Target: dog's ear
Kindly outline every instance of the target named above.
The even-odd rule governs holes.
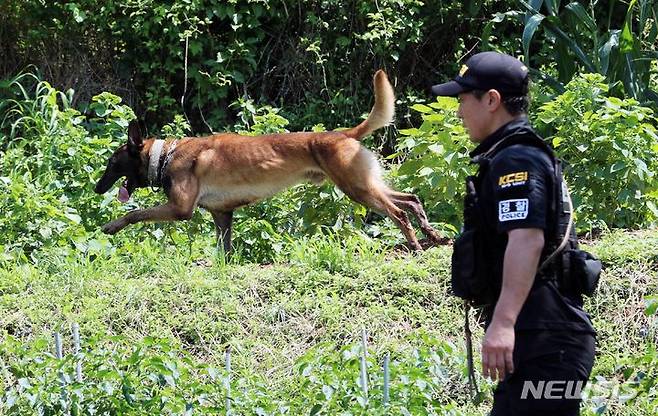
[[[128,132],[128,139],[127,146],[129,153],[133,156],[138,156],[143,148],[144,144],[141,135],[139,127],[139,123],[135,120],[134,120],[129,123]]]

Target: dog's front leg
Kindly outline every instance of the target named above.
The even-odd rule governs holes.
[[[111,235],[115,234],[127,226],[136,223],[146,221],[154,221],[159,222],[181,220],[186,220],[191,218],[193,214],[193,209],[183,209],[170,203],[146,209],[131,211],[127,215],[106,224],[102,228],[103,232]]]
[[[223,244],[224,253],[228,254],[231,252],[232,248],[231,240],[233,211],[226,212],[218,211],[211,211],[212,216],[216,227],[218,242]]]
[[[102,231],[108,234],[115,234],[127,226],[133,224],[140,222],[149,221],[162,222],[166,221],[187,220],[193,216],[198,190],[197,180],[192,176],[176,181],[172,181],[172,187],[169,193],[169,200],[166,204],[146,209],[132,211],[120,218],[106,224],[102,227]]]

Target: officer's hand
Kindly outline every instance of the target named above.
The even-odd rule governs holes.
[[[494,381],[498,380],[502,381],[505,375],[514,371],[513,362],[513,352],[515,340],[514,329],[513,325],[507,325],[503,323],[499,323],[494,320],[488,328],[482,343],[482,369],[484,377],[489,377]]]

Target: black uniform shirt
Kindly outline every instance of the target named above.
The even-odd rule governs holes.
[[[484,217],[487,252],[489,256],[486,260],[491,271],[492,282],[498,294],[502,283],[503,263],[508,239],[507,232],[514,229],[525,228],[543,229],[546,245],[552,238],[548,232],[553,221],[551,207],[553,199],[553,181],[554,169],[551,159],[545,151],[537,147],[524,144],[514,144],[506,147],[501,143],[491,159],[479,179],[478,194]],[[561,293],[554,281],[535,278],[535,281],[517,319],[515,327],[516,331],[535,330],[569,330],[595,333],[588,316],[582,309],[582,296],[567,296]],[[536,135],[525,117],[506,124],[487,138],[472,152],[470,156],[477,156],[489,150],[500,141],[512,135]],[[487,321],[491,321],[492,308],[487,313]]]

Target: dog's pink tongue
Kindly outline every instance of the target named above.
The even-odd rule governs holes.
[[[125,203],[129,201],[130,196],[126,187],[125,186],[121,186],[118,193],[117,197],[120,202]]]

